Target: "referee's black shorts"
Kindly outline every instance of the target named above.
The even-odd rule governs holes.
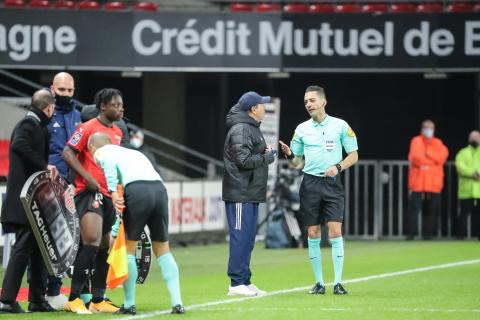
[[[330,222],[343,222],[345,203],[345,191],[339,175],[334,178],[328,177],[320,177],[311,175],[304,173],[300,189],[300,210],[305,226],[313,226]]]
[[[146,225],[149,227],[151,239],[153,241],[163,242],[168,241],[168,197],[165,187],[161,181],[135,181],[127,185],[124,192],[125,206],[123,218],[127,240],[140,241],[140,236]]]

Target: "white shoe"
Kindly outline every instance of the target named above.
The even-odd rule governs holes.
[[[239,295],[248,296],[253,296],[257,295],[257,293],[251,290],[245,285],[240,285],[236,286],[229,286],[228,294],[226,295],[231,296]]]
[[[52,308],[56,309],[57,310],[64,310],[64,307],[67,302],[68,302],[68,298],[64,295],[62,294],[60,294],[56,296],[46,296],[46,300]]]
[[[256,285],[252,284],[251,284],[247,286],[248,289],[254,292],[258,295],[266,295],[267,293],[266,291],[259,289]]]

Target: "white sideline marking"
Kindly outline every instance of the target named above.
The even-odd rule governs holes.
[[[393,277],[415,273],[461,266],[480,263],[480,259],[476,259],[472,260],[469,260],[443,264],[404,270],[395,272],[385,273],[352,279],[343,281],[343,284],[363,282],[378,279]],[[299,287],[288,289],[273,291],[261,296],[234,298],[209,302],[187,306],[186,307],[187,312],[190,310],[226,304],[267,297],[277,295],[307,290],[311,288],[311,284],[310,286]],[[125,317],[116,319],[125,320],[129,320],[149,318],[159,315],[168,314],[172,311],[169,309],[167,310],[161,310],[143,314],[138,314],[134,316]],[[334,283],[327,283],[326,286],[330,286]],[[477,312],[480,310],[474,309],[473,312]],[[434,309],[422,309],[425,310],[436,310]],[[335,308],[333,310],[341,310]],[[408,310],[414,310],[413,308]]]
[[[227,311],[229,312],[254,311],[254,312],[261,311],[326,311],[358,312],[368,312],[372,311],[376,312],[380,311],[399,312],[404,312],[408,313],[413,312],[436,313],[457,313],[461,312],[466,313],[480,313],[480,309],[451,309],[429,308],[346,308],[324,307],[307,308],[279,307],[256,307],[239,308],[241,307],[233,308],[224,308],[204,308],[197,310],[202,312],[217,311]]]

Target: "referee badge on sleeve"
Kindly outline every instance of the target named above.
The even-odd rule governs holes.
[[[350,137],[354,137],[356,136],[354,131],[353,131],[351,127],[349,127],[347,132],[347,136]]]

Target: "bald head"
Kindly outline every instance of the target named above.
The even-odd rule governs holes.
[[[51,88],[55,93],[58,96],[63,96],[72,97],[74,93],[74,80],[72,76],[68,73],[64,72],[59,72],[61,73],[56,74],[54,78],[52,83]]]
[[[47,89],[40,89],[33,94],[31,102],[31,107],[36,109],[43,110],[47,108],[49,106],[55,103],[55,99],[51,92]]]
[[[88,147],[97,149],[103,146],[108,144],[112,144],[110,137],[106,134],[102,132],[96,132],[89,137],[88,143]]]
[[[478,144],[480,144],[480,131],[474,130],[475,131],[471,131],[469,135],[469,143],[476,142]]]

